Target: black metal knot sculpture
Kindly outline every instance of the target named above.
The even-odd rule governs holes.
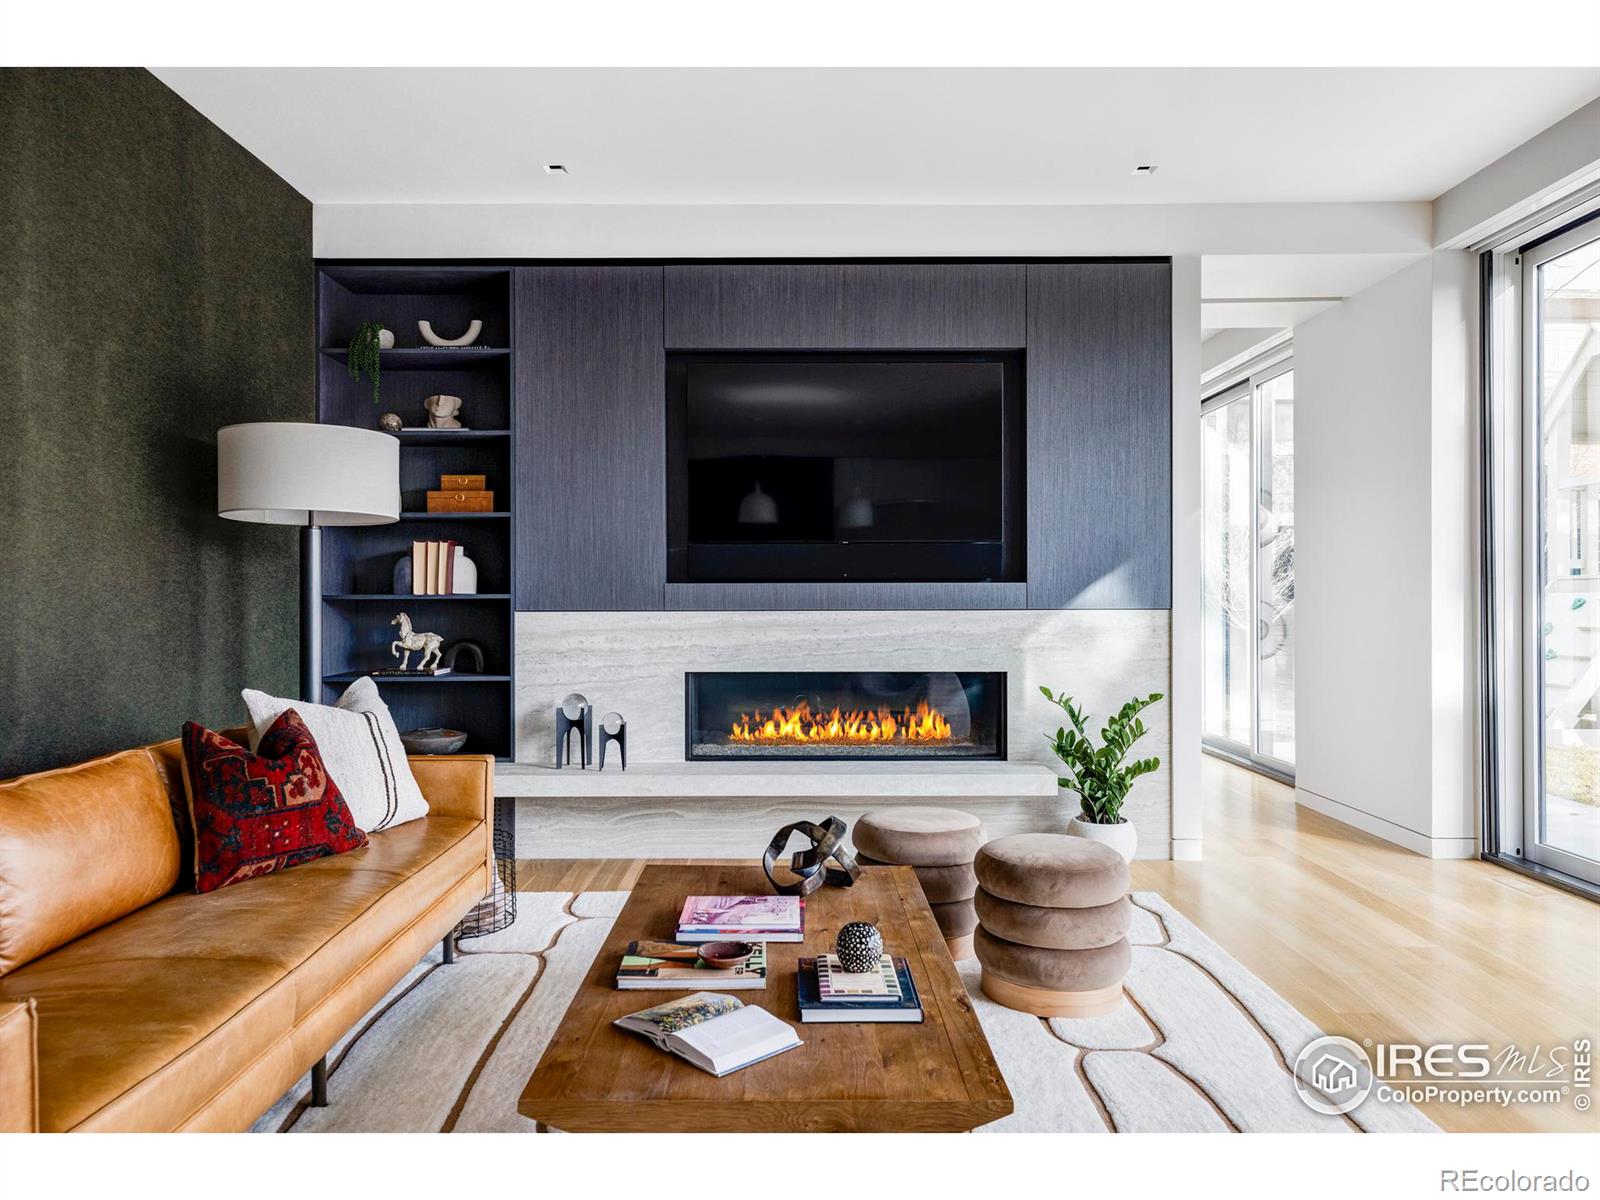
[[[808,896],[825,884],[840,887],[851,887],[859,875],[859,868],[851,851],[844,844],[847,827],[839,818],[830,816],[821,824],[802,820],[786,825],[775,833],[763,855],[763,867],[767,877],[778,894]],[[774,872],[777,857],[784,852],[791,837],[797,832],[810,840],[810,848],[794,851],[789,868],[798,878],[791,882],[780,881]],[[836,866],[828,866],[830,859]]]

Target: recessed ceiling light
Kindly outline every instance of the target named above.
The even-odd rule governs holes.
[[[1154,174],[1157,169],[1156,165],[1138,165],[1130,172],[1135,176],[1149,176]]]
[[[568,169],[565,165],[557,163],[549,163],[544,166],[545,173],[552,174],[569,174]]]

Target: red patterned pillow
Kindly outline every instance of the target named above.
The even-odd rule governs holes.
[[[315,740],[297,712],[286,710],[261,739],[255,753],[194,722],[184,724],[182,743],[195,840],[195,891],[203,892],[365,846],[368,836],[354,824],[347,804],[325,768]]]

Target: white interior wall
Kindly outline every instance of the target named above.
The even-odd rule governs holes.
[[[1297,796],[1301,803],[1426,855],[1455,858],[1475,853],[1470,768],[1472,742],[1467,642],[1471,618],[1469,508],[1472,272],[1470,256],[1448,250],[1418,262],[1295,329],[1296,400]]]
[[[1201,266],[1199,254],[1175,255],[1172,262],[1172,504],[1171,682],[1167,690],[1172,734],[1168,766],[1171,792],[1171,856],[1182,861],[1202,857],[1201,746],[1203,723],[1201,542],[1202,512],[1199,409],[1202,348],[1200,325]]]

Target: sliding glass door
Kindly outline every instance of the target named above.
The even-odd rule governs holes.
[[[1522,857],[1592,882],[1600,882],[1600,269],[1600,229],[1592,222],[1522,252],[1524,443],[1531,451],[1525,470],[1525,696],[1526,746],[1522,822]]]
[[[1288,361],[1279,361],[1207,400],[1202,408],[1204,725],[1207,745],[1228,755],[1254,762],[1284,776],[1292,773],[1294,758],[1294,529],[1293,370]]]

